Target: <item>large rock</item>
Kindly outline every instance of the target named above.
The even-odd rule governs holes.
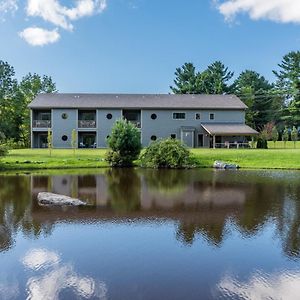
[[[39,205],[46,206],[83,206],[87,205],[86,203],[78,199],[69,197],[64,195],[62,195],[46,192],[39,192],[37,198]]]
[[[238,169],[240,168],[239,165],[235,164],[232,164],[220,161],[215,161],[213,167],[217,169]]]

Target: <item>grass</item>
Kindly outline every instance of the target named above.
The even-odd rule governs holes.
[[[104,159],[105,154],[107,150],[99,149],[77,149],[74,156],[73,150],[59,149],[53,149],[51,157],[48,149],[20,149],[16,150],[11,150],[8,155],[1,159],[0,164],[0,169],[5,170],[25,170],[48,169],[61,169],[84,168],[93,168],[106,167],[108,166]]]
[[[300,142],[297,143],[297,149],[294,149],[293,142],[288,142],[284,150],[282,142],[278,142],[274,150],[272,141],[269,144],[270,149],[266,150],[260,149],[191,149],[192,153],[199,167],[212,167],[214,161],[219,160],[239,164],[242,168],[263,169],[300,169]],[[77,149],[74,157],[73,150],[58,149],[52,150],[52,154],[50,157],[48,149],[22,149],[20,150],[11,150],[8,155],[0,160],[0,169],[5,170],[31,170],[54,169],[99,168],[108,166],[104,159],[107,150],[103,149]]]

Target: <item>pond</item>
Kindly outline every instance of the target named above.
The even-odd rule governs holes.
[[[200,299],[299,299],[300,291],[300,171],[267,171],[163,170],[117,170],[103,169],[46,175],[36,174],[0,175],[0,299]],[[49,191],[82,199],[93,205],[89,207],[75,208],[59,208],[39,207],[36,200],[37,194],[42,191]]]

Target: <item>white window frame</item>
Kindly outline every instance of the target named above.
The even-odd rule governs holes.
[[[172,112],[172,119],[175,120],[180,120],[178,121],[186,120],[186,112],[178,111],[174,112]],[[174,114],[177,113],[181,113],[185,115],[185,117],[181,119],[174,118]]]

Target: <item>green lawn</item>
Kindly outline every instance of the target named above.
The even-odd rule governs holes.
[[[52,156],[49,155],[49,149],[24,149],[20,150],[11,150],[8,155],[0,160],[0,168],[3,170],[26,170],[49,169],[94,168],[105,167],[109,166],[104,160],[106,150],[102,149],[96,149],[86,150],[84,149],[76,150],[75,157],[72,150],[59,150],[61,149],[52,150]],[[232,163],[237,163],[243,168],[272,169],[300,169],[300,151],[299,144],[297,149],[293,149],[293,144],[289,142],[286,149],[279,149],[280,143],[276,146],[279,148],[266,150],[256,149],[193,149],[191,150],[199,167],[211,167],[216,159]]]
[[[193,149],[192,152],[195,156],[198,165],[204,167],[211,167],[215,160],[220,160],[232,163],[238,164],[243,168],[268,169],[300,169],[300,149],[270,149],[266,150],[262,149],[242,149],[238,150],[234,149]]]
[[[13,150],[9,151],[9,155],[5,157],[0,160],[0,168],[7,170],[17,170],[44,169],[56,169],[79,168],[92,168],[105,167],[108,165],[104,160],[106,150],[100,149],[79,149],[75,151],[75,155],[73,154],[73,150],[58,149],[52,150],[52,155],[50,156],[48,149],[22,149],[18,150]]]

